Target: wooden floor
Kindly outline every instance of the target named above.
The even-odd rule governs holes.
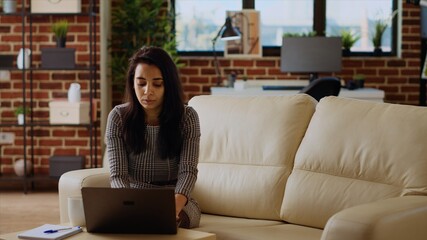
[[[24,194],[22,190],[0,190],[0,234],[14,232],[28,229],[36,227],[46,223],[57,224],[59,223],[59,209],[58,192],[54,190],[31,191],[26,194]]]

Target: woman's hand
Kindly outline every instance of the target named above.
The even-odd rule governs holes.
[[[182,210],[186,204],[187,202],[187,197],[181,194],[175,194],[176,213],[176,218],[178,222],[179,218],[179,214]]]

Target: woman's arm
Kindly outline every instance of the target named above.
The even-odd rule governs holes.
[[[192,190],[193,190],[197,177],[198,170],[197,168],[199,152],[200,140],[200,125],[198,115],[194,109],[190,107],[186,107],[186,113],[184,125],[183,130],[183,143],[182,150],[180,156],[179,168],[178,175],[178,179],[175,191],[176,194],[184,195],[185,199],[184,206],[188,199]],[[178,205],[178,204],[183,202],[177,202],[177,208],[182,204]],[[184,199],[184,198],[179,197],[179,199]]]
[[[116,106],[110,113],[108,117],[105,137],[107,154],[110,167],[110,181],[111,187],[116,188],[126,188],[130,187],[129,177],[128,170],[128,163],[126,150],[124,142],[122,135],[122,120],[120,116],[118,108]]]

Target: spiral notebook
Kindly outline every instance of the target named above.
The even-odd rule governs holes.
[[[60,240],[75,234],[82,232],[82,229],[79,227],[74,227],[59,225],[48,224],[44,224],[44,225],[18,234],[18,238],[21,239],[47,240]]]

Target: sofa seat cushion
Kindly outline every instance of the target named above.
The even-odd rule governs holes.
[[[199,226],[196,230],[207,232],[213,232],[219,229],[233,229],[237,228],[256,227],[261,227],[275,225],[280,225],[285,223],[283,221],[267,220],[252,219],[246,218],[231,217],[218,215],[206,214],[202,214],[201,221]]]
[[[200,120],[201,138],[197,181],[193,193],[195,199],[199,202],[202,212],[213,214],[238,217],[274,220],[280,220],[280,209],[287,179],[292,169],[295,155],[313,113],[317,102],[309,96],[301,94],[293,96],[269,96],[247,97],[217,96],[198,96],[191,99],[189,103],[197,112]]]
[[[288,180],[282,210],[282,216],[285,221],[298,224],[323,228],[330,217],[341,210],[354,206],[379,200],[408,195],[427,195],[427,108],[383,103],[379,103],[335,97],[322,98],[318,105],[296,156],[294,169]]]
[[[253,239],[255,240],[264,239],[273,240],[277,239],[284,240],[282,239],[299,240],[319,240],[322,234],[322,230],[313,228],[296,225],[287,224],[282,221],[258,220],[252,219],[238,218],[214,215],[203,214],[201,220],[200,227],[193,230],[215,233],[217,240],[249,240]]]

